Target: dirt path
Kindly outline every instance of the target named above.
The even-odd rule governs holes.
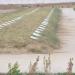
[[[63,52],[65,53],[54,53],[51,55],[51,71],[54,72],[66,72],[68,63],[70,57],[74,57],[73,58],[75,57],[75,52],[74,54],[75,50],[74,51],[75,47],[75,11],[72,10],[74,9],[68,8],[70,9],[66,8],[61,10],[63,11],[62,15],[62,18],[60,23],[61,25],[60,29],[61,28],[59,32],[60,38],[62,40],[63,44],[61,50],[60,48],[60,52],[64,51]],[[10,62],[11,63],[15,63],[17,61],[19,63],[21,71],[23,72],[27,71],[26,72],[28,71],[30,61],[34,62],[36,57],[39,56],[40,56],[40,62],[38,64],[38,69],[36,70],[41,71],[43,71],[43,66],[44,68],[43,63],[43,57],[48,55],[44,54],[23,54],[21,55],[0,55],[0,72],[7,72],[8,70],[8,63]],[[73,71],[74,73],[75,71],[75,66],[74,64]],[[72,62],[75,62],[75,58],[74,61]]]

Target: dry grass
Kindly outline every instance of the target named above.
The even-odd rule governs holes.
[[[28,52],[37,53],[47,53],[50,49],[51,47],[56,48],[58,48],[60,44],[59,45],[59,40],[57,35],[56,34],[56,33],[58,29],[58,24],[60,15],[60,11],[59,9],[55,9],[55,10],[51,16],[50,18],[49,25],[43,33],[42,36],[42,40],[41,37],[39,41],[35,41],[31,39],[30,38],[30,37],[34,31],[46,17],[49,13],[50,12],[50,8],[46,7],[43,8],[41,8],[36,12],[30,15],[28,15],[24,17],[20,20],[15,23],[11,24],[11,25],[6,27],[1,30],[0,31],[0,53],[16,53],[14,52],[19,53],[24,53]],[[18,15],[21,15],[25,13],[23,12],[27,12],[32,10],[33,9],[35,8],[30,8],[28,9],[26,10],[28,11],[24,11],[22,8],[23,11],[19,11],[15,13],[16,17]],[[10,15],[14,15],[12,14],[7,14]]]
[[[49,20],[49,24],[46,29],[44,30],[44,32],[41,34],[41,37],[39,39],[38,43],[37,41],[36,42],[35,41],[31,43],[31,45],[28,46],[29,51],[34,52],[34,53],[48,53],[49,51],[51,51],[52,48],[54,50],[54,49],[57,49],[60,48],[60,44],[61,43],[59,38],[58,36],[57,33],[59,29],[59,21],[60,21],[60,17],[61,17],[61,10],[57,8],[55,8]],[[30,47],[31,47],[31,48]],[[30,48],[30,49],[29,48]]]
[[[24,8],[20,9],[15,9],[15,11],[13,12],[1,13],[0,16],[0,24],[1,24],[5,22],[13,19],[19,16],[21,16],[33,10],[35,8]]]
[[[31,41],[30,37],[35,29],[39,26],[37,25],[41,25],[40,24],[43,20],[48,14],[50,10],[50,8],[40,8],[37,12],[32,14],[28,16],[28,15],[24,17],[19,21],[11,25],[6,27],[1,30],[0,31],[0,49],[1,47],[0,51],[1,50],[0,52],[2,53],[3,51],[1,49],[4,48],[8,49],[8,47],[10,51],[10,48],[13,48],[13,52],[14,52],[14,48],[18,48],[18,50],[19,50],[26,47],[32,40]],[[12,49],[11,51],[8,52],[11,53],[12,53]],[[24,12],[21,13],[21,14],[22,15]],[[29,12],[29,9],[28,10]]]
[[[29,74],[30,75],[35,75],[37,67],[39,60],[39,55],[36,59],[36,60],[32,65],[30,62]]]
[[[50,56],[50,52],[49,55],[47,59],[46,58],[46,57],[43,58],[44,68],[45,74],[50,74],[51,68],[51,62],[50,58],[51,60]]]

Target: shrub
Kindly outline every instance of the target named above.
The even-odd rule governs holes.
[[[15,63],[12,67],[10,63],[9,66],[8,64],[9,70],[7,74],[8,75],[22,75],[19,69],[18,63]]]

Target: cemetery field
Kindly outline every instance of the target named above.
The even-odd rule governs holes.
[[[4,22],[8,21],[15,18],[19,16],[25,15],[26,13],[30,12],[34,9],[36,8],[19,8],[21,9],[17,8],[19,9],[8,9],[6,10],[2,9],[4,10],[0,9],[0,24]]]
[[[8,13],[0,14],[0,53],[19,53],[32,52],[36,52],[41,53],[44,48],[46,49],[50,47],[46,44],[45,43],[47,41],[49,41],[45,39],[45,42],[43,41],[44,39],[43,40],[39,40],[43,38],[43,35],[42,34],[48,31],[50,32],[50,29],[47,30],[46,28],[49,27],[46,25],[50,25],[50,21],[51,17],[50,19],[51,16],[47,16],[50,15],[52,15],[57,10],[59,12],[59,10],[60,9],[52,9],[48,7],[41,8],[42,7],[38,8],[31,8],[21,9],[14,12]],[[45,21],[46,18],[46,22],[44,26],[43,24],[41,29],[40,27],[41,30],[40,30],[38,29],[39,31],[33,35],[33,34],[37,29],[41,24],[41,23]],[[54,14],[56,15],[52,17],[55,17],[57,16],[57,20],[59,20],[58,17],[59,17],[58,14],[61,14],[59,13],[57,14]],[[56,32],[55,34],[54,32],[52,37],[58,36],[56,34]],[[40,32],[38,35],[37,33],[40,31]],[[57,28],[52,27],[55,29]],[[43,29],[45,30],[42,31],[42,29]],[[30,37],[33,36],[33,38]],[[58,37],[54,38],[56,39]],[[57,21],[56,23],[58,23]],[[47,23],[49,24],[46,24]]]

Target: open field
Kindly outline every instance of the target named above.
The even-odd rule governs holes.
[[[47,49],[48,50],[46,46],[48,46],[49,50],[50,50],[51,46],[53,48],[55,48],[57,44],[58,46],[59,41],[58,36],[60,36],[59,37],[63,43],[62,48],[57,50],[60,50],[60,52],[58,52],[52,51],[51,56],[51,60],[49,73],[51,71],[53,73],[60,73],[55,75],[65,75],[66,71],[67,73],[68,63],[70,61],[68,61],[71,57],[74,58],[75,56],[75,38],[75,12],[72,8],[66,9],[68,8],[62,9],[62,14],[61,19],[59,24],[59,20],[60,16],[61,12],[58,12],[57,14],[57,10],[60,11],[59,9],[53,10],[55,9],[43,8],[37,8],[29,10],[29,12],[25,13],[28,15],[25,15],[24,14],[22,18],[22,13],[20,16],[14,17],[16,18],[21,17],[21,18],[20,18],[16,20],[14,18],[12,19],[11,20],[10,18],[6,21],[9,22],[10,23],[6,23],[3,19],[3,21],[0,25],[1,25],[0,28],[0,53],[15,53],[13,54],[20,53],[24,53],[28,51],[32,51],[33,52],[37,51],[37,53],[44,53],[40,50],[45,50],[47,53]],[[19,64],[21,71],[25,72],[29,71],[29,65],[34,63],[37,56],[38,58],[38,55],[40,60],[39,63],[35,65],[38,67],[37,71],[41,71],[42,72],[44,68],[43,64],[43,60],[44,56],[48,58],[48,54],[35,54],[13,55],[9,54],[5,55],[6,54],[2,55],[0,54],[0,72],[5,73],[9,72],[8,71],[8,63],[12,63],[12,64],[16,62],[16,60]],[[42,36],[40,32],[39,38],[41,35],[41,39],[40,40],[38,39],[35,40],[30,38],[34,32],[42,22],[48,23],[48,28],[46,25],[47,29],[43,27],[44,31],[42,34]],[[75,64],[73,67],[73,73],[75,73]],[[59,34],[57,37],[57,32],[60,33]],[[75,62],[75,60],[73,60],[73,65]],[[36,11],[31,13],[30,12],[30,11]],[[8,21],[12,21],[14,22],[13,23]],[[52,16],[47,16],[50,14]],[[59,29],[57,28],[59,27],[61,28]],[[16,21],[13,21],[14,19]],[[46,43],[49,42],[48,44]],[[38,48],[41,47],[43,48]],[[57,17],[58,15],[59,17]],[[48,45],[49,43],[49,47]],[[59,25],[60,23],[60,26]],[[3,26],[4,25],[6,26]],[[4,27],[1,27],[2,26]]]
[[[40,25],[43,21],[50,13],[52,10],[55,10],[53,11],[54,14],[51,16],[50,15],[49,20],[51,19],[53,20],[50,20],[52,21],[47,24],[49,25],[43,33],[46,32],[48,32],[48,29],[50,33],[50,30],[52,31],[51,32],[53,35],[52,37],[56,37],[54,36],[58,37],[57,36],[50,28],[52,24],[50,26],[50,24],[54,19],[52,19],[52,16],[55,18],[56,16],[57,18],[57,22],[54,23],[57,25],[58,25],[60,15],[59,17],[60,14],[59,10],[60,9],[52,9],[48,7],[41,8],[41,7],[39,8],[27,8],[19,9],[14,12],[7,13],[3,14],[0,15],[0,22],[1,20],[0,25],[0,53],[13,53],[17,52],[21,53],[22,51],[22,53],[31,51],[32,52],[39,52],[41,53],[44,48],[46,48],[47,45],[42,41],[39,40],[39,41],[32,40],[30,37],[34,31],[34,29],[35,31],[37,27],[40,26]],[[59,13],[57,14],[56,12],[56,15],[54,12],[56,11],[57,12],[58,11]],[[53,42],[55,42],[51,40],[53,39],[51,39],[50,43],[51,41]],[[56,29],[55,26],[54,29]],[[49,40],[44,40],[47,41]],[[43,36],[42,37],[43,39]]]
[[[58,33],[59,33],[60,38],[63,43],[62,47],[60,47],[62,48],[58,50],[60,51],[56,53],[55,51],[52,52],[51,57],[51,65],[50,63],[51,68],[51,72],[54,73],[60,73],[58,72],[62,73],[67,72],[68,64],[70,58],[73,57],[74,59],[75,55],[75,49],[74,51],[75,47],[75,39],[74,41],[75,37],[75,11],[71,8],[67,9],[69,8],[60,9],[62,10],[62,17],[60,22],[61,26],[60,24],[60,29]],[[1,61],[0,66],[0,72],[5,73],[9,72],[8,71],[8,63],[11,63],[12,64],[16,62],[17,61],[20,67],[20,70],[24,72],[26,71],[27,73],[29,70],[29,65],[31,60],[31,63],[34,63],[36,58],[39,56],[41,58],[39,58],[40,60],[37,66],[38,70],[37,68],[37,71],[41,71],[42,72],[44,68],[42,67],[44,67],[43,64],[43,60],[42,60],[44,56],[48,58],[48,54],[28,54],[20,55],[22,54],[18,55],[10,55],[12,54],[8,55],[10,54],[4,55],[6,54],[2,55],[1,53],[0,58]],[[75,65],[73,65],[73,68],[72,72],[75,73]],[[73,64],[75,63],[75,60],[73,60]],[[60,75],[65,75],[63,74],[57,74]],[[12,50],[14,51],[14,47]],[[17,50],[15,53],[18,52]],[[34,28],[33,32],[35,30]],[[20,50],[22,49],[17,49]],[[38,25],[37,26],[38,28]],[[32,40],[31,41],[32,43]]]
[[[26,13],[31,12],[33,9],[35,9],[35,8],[28,8],[28,9],[27,8],[24,8],[24,9],[15,9],[15,11],[14,12],[8,12],[8,10],[5,10],[6,13],[2,13],[0,14],[0,24],[13,19],[19,16],[25,15]],[[11,10],[9,9],[11,11]],[[3,11],[4,12],[4,11]],[[7,11],[7,12],[6,12]]]

